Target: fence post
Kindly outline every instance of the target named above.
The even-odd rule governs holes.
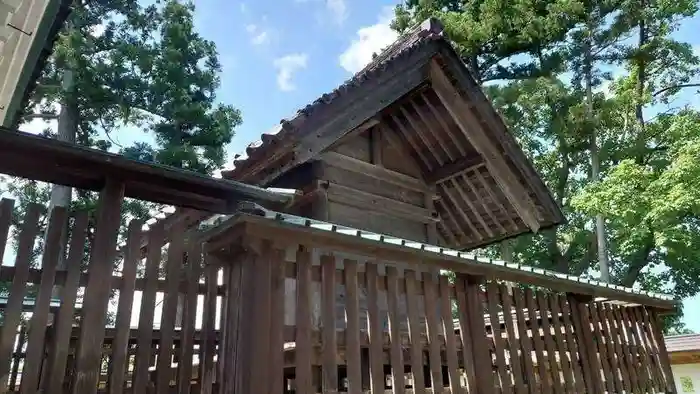
[[[101,366],[102,344],[104,337],[106,316],[111,286],[111,279],[116,251],[117,238],[120,222],[121,205],[124,193],[124,183],[114,179],[107,179],[106,183],[100,194],[98,206],[95,236],[91,251],[88,270],[88,281],[85,292],[83,312],[76,361],[76,372],[71,393],[76,394],[96,394]]]
[[[598,359],[596,347],[594,343],[590,326],[590,318],[587,304],[592,301],[592,297],[571,293],[567,295],[570,306],[570,312],[572,316],[572,323],[574,327],[574,333],[578,341],[579,353],[581,357],[582,368],[586,385],[588,392],[595,393],[604,392],[601,376],[601,367]]]
[[[474,367],[475,377],[474,383],[477,394],[490,394],[495,392],[493,369],[486,333],[483,304],[480,295],[482,291],[481,287],[485,282],[485,278],[471,275],[458,274],[456,280],[463,281],[466,295],[466,319],[469,325],[469,328],[472,363]],[[465,358],[470,356],[465,354]]]
[[[222,333],[225,338],[225,348],[222,353],[223,370],[227,371],[219,390],[220,393],[255,394],[269,392],[272,386],[271,377],[276,376],[270,373],[269,362],[271,354],[272,326],[276,317],[271,315],[272,309],[272,281],[273,267],[282,261],[275,261],[277,254],[270,243],[266,241],[252,240],[245,237],[234,249],[231,253],[224,256],[218,255],[217,259],[228,265],[228,288],[222,305],[226,305],[226,320],[222,325]]]

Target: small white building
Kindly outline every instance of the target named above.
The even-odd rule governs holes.
[[[665,338],[666,346],[669,355],[675,383],[678,393],[700,393],[700,334],[683,335],[669,336]]]

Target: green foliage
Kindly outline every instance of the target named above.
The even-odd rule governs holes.
[[[539,172],[569,221],[555,230],[520,237],[513,243],[515,260],[577,275],[597,276],[597,250],[593,217],[603,214],[613,282],[655,291],[671,292],[680,299],[700,293],[700,108],[680,108],[650,117],[653,108],[674,100],[683,87],[698,83],[699,60],[688,44],[674,40],[671,35],[685,19],[698,11],[697,1],[632,0],[562,0],[556,1],[454,0],[407,0],[397,8],[393,27],[400,32],[432,15],[438,17],[466,63],[496,105]],[[600,182],[591,182],[591,133],[595,130],[600,164]],[[586,113],[585,78],[589,76],[593,88],[592,117]],[[678,316],[665,321],[668,332],[684,332]]]
[[[225,153],[224,148],[232,139],[235,127],[241,122],[240,113],[231,106],[217,103],[216,92],[220,85],[218,74],[221,70],[215,46],[195,32],[193,21],[194,5],[173,0],[142,6],[135,0],[109,0],[77,3],[57,43],[39,82],[39,86],[25,112],[54,115],[59,104],[75,112],[77,120],[76,144],[104,150],[111,149],[120,132],[127,126],[155,134],[156,146],[141,142],[119,148],[121,154],[137,160],[158,162],[209,174],[223,165]],[[30,202],[48,205],[50,185],[21,179],[8,179],[5,188],[17,200],[15,216],[19,222]],[[133,219],[146,220],[157,205],[127,199],[122,208],[122,238],[128,221]],[[91,214],[88,242],[93,235],[97,193],[78,190],[73,193],[70,209],[87,211]],[[61,89],[66,70],[73,72],[73,90]],[[40,228],[43,233],[47,216],[43,214]],[[37,254],[42,249],[41,240],[37,246]]]
[[[156,161],[169,165],[209,174],[223,166],[225,155],[224,147],[233,138],[233,129],[241,123],[240,112],[230,105],[216,104],[216,91],[220,85],[218,74],[221,70],[214,42],[205,40],[194,31],[193,16],[194,4],[183,4],[175,0],[169,0],[163,5],[160,17],[162,21],[159,28],[159,41],[154,50],[161,55],[154,58],[149,74],[150,86],[146,93],[146,105],[151,113],[158,114],[161,120],[151,125],[161,149],[155,154]]]

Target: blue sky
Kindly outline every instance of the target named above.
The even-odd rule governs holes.
[[[222,84],[218,97],[221,102],[234,105],[242,111],[243,121],[228,149],[230,163],[234,154],[244,152],[246,145],[258,139],[261,134],[279,123],[280,119],[292,116],[296,111],[322,94],[336,87],[371,59],[371,55],[394,40],[395,35],[388,26],[396,0],[206,0],[196,0],[196,26],[201,35],[217,44],[223,69]],[[685,22],[681,29],[675,33],[676,37],[693,45],[700,55],[700,16]],[[700,310],[700,296],[686,302],[686,321],[692,329],[700,332],[700,313],[691,312]],[[152,141],[152,137],[137,129],[127,128],[114,137],[120,144],[129,145],[134,141]],[[700,108],[700,96],[689,90],[672,105],[676,106],[688,103]],[[29,130],[41,128],[40,124],[34,122],[22,128]]]

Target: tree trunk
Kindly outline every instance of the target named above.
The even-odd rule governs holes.
[[[63,74],[63,86],[65,97],[61,105],[57,128],[57,139],[60,141],[76,143],[78,112],[76,106],[76,102],[73,96],[74,92],[74,76],[72,70],[66,69]],[[51,192],[48,211],[50,214],[55,207],[69,207],[72,199],[72,188],[67,186],[53,184]],[[66,264],[65,247],[68,236],[68,231],[64,231],[63,234],[57,267],[58,271],[65,271],[67,268]],[[54,285],[52,297],[60,297],[59,291],[60,287]]]
[[[584,70],[586,97],[586,120],[590,130],[591,173],[591,180],[594,184],[600,180],[600,165],[599,150],[597,142],[597,127],[594,120],[593,105],[592,83],[593,75],[593,61],[592,57],[593,47],[593,31],[594,27],[591,20],[593,16],[591,11],[587,26],[587,36],[585,45],[584,62]],[[607,252],[607,244],[605,226],[605,220],[602,214],[597,214],[595,220],[596,236],[599,268],[601,273],[600,280],[607,283],[610,283],[610,274],[608,257]]]

